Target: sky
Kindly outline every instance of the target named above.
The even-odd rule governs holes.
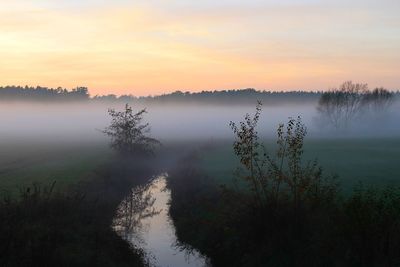
[[[332,88],[347,80],[368,83],[370,87],[383,86],[390,89],[400,90],[400,0],[394,0],[227,0],[113,0],[0,0],[0,85],[22,85],[72,88],[78,86],[87,86],[92,95],[113,94],[154,95],[178,90],[189,91],[253,88],[264,90],[323,90]]]

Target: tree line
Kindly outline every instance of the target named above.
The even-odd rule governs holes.
[[[0,87],[0,100],[12,101],[15,100],[43,101],[72,101],[89,100],[89,93],[88,88],[84,87],[77,87],[71,90],[69,90],[60,87],[56,88],[41,87],[41,86],[34,87],[24,86],[26,87],[18,86],[6,86],[4,87]]]
[[[190,92],[176,91],[171,93],[152,96],[146,96],[122,95],[118,96],[114,94],[100,95],[91,96],[87,87],[78,87],[70,90],[60,87],[56,88],[23,86],[4,86],[0,88],[0,100],[22,100],[45,101],[84,100],[90,100],[98,102],[108,102],[139,103],[147,104],[156,103],[154,104],[171,103],[182,103],[237,104],[251,104],[258,100],[268,104],[273,104],[279,102],[302,102],[317,101],[323,92],[290,91],[286,92],[274,91],[261,91],[251,88],[245,89],[212,91]]]
[[[332,90],[328,92],[318,91],[274,91],[258,90],[251,88],[244,89],[204,91],[199,92],[177,91],[171,93],[152,96],[145,96],[123,95],[118,96],[114,94],[90,96],[88,88],[84,87],[78,87],[71,90],[59,87],[58,88],[19,86],[8,86],[0,87],[0,100],[57,101],[70,101],[89,100],[97,102],[110,102],[152,104],[184,103],[188,104],[200,104],[251,105],[257,101],[261,101],[266,105],[308,103],[315,103],[319,101],[321,112],[326,108],[328,113],[335,106],[343,106],[343,103],[351,103],[354,99],[358,106],[361,102],[364,104],[368,103],[371,108],[379,108],[389,102],[385,102],[388,98],[392,99],[400,95],[399,91],[393,93],[383,88],[377,88],[372,91],[365,90],[366,85],[362,84],[353,84],[347,83],[348,88],[342,88],[346,83],[340,88]],[[354,86],[360,86],[356,92],[344,92]],[[364,101],[359,101],[358,95],[365,95]]]
[[[314,102],[318,100],[322,92],[292,91],[262,91],[251,88],[246,89],[213,91],[189,92],[176,91],[174,93],[151,97],[141,99],[145,102],[156,102],[160,103],[177,102],[183,102],[207,104],[219,104],[240,105],[247,104],[251,105],[258,100],[263,102],[266,105],[271,105],[285,103],[301,103]]]
[[[262,91],[251,88],[245,89],[228,90],[200,91],[202,92],[176,91],[171,93],[152,96],[145,96],[137,97],[130,95],[125,95],[117,96],[113,94],[99,96],[97,95],[93,97],[93,101],[118,102],[127,103],[160,104],[167,104],[171,103],[175,104],[179,103],[192,104],[213,104],[236,105],[251,105],[258,100],[260,100],[264,103],[270,105],[285,103],[304,103],[317,102],[323,91],[312,92],[302,91],[288,91],[284,92],[280,91]]]

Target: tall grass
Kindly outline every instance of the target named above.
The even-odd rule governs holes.
[[[128,194],[133,186],[145,183],[153,174],[153,169],[138,159],[133,161],[120,159],[102,168],[97,170],[97,177],[70,190],[61,192],[54,191],[54,184],[48,186],[34,185],[20,189],[19,197],[13,198],[4,195],[0,201],[0,266],[147,266],[147,260],[142,250],[136,247],[132,247],[118,235],[111,227],[117,206],[124,196]]]

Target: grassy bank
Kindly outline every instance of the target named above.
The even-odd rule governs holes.
[[[0,249],[0,266],[143,266],[147,265],[145,256],[141,249],[132,247],[115,233],[111,227],[116,208],[122,199],[129,191],[134,186],[145,183],[154,173],[155,167],[147,161],[138,160],[115,159],[91,169],[91,179],[83,179],[77,178],[73,182],[74,186],[69,186],[59,190],[52,188],[51,184],[43,183],[39,186],[32,185],[19,188],[17,197],[9,197],[4,193],[0,202],[0,234],[1,238]]]

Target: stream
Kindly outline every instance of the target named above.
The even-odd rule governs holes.
[[[166,180],[167,174],[162,174],[157,177],[148,185],[132,189],[130,194],[120,203],[115,217],[113,226],[115,231],[134,246],[143,248],[152,266],[161,267],[196,267],[211,266],[207,263],[207,259],[195,250],[181,247],[178,244],[174,226],[169,215],[169,207],[170,193],[166,186]]]

